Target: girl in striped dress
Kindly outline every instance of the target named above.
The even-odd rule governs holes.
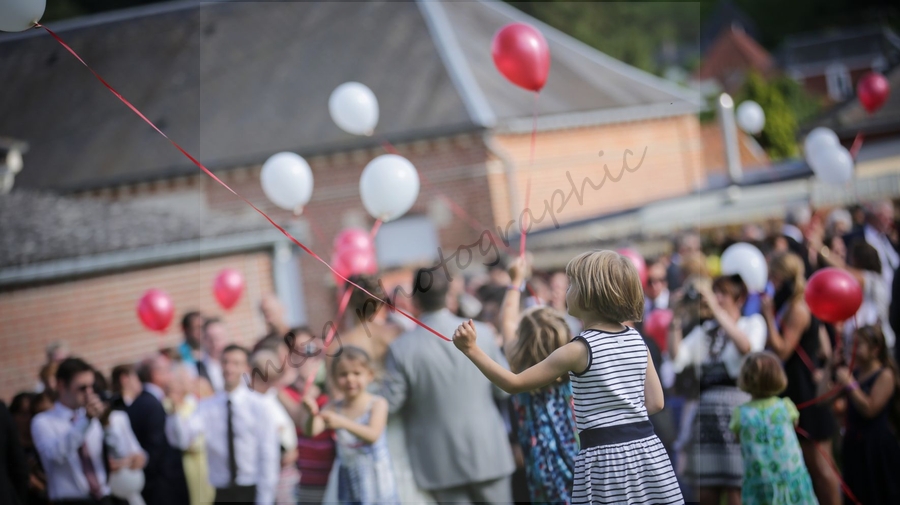
[[[542,388],[568,373],[573,387],[576,420],[581,446],[576,458],[572,503],[611,504],[684,504],[676,478],[664,447],[653,431],[648,415],[658,412],[663,408],[663,391],[647,349],[640,334],[632,328],[623,325],[622,321],[640,321],[643,311],[643,292],[637,271],[630,260],[612,251],[595,251],[581,254],[569,262],[566,271],[570,283],[566,298],[569,313],[582,321],[585,330],[571,342],[559,348],[542,361],[518,374],[508,371],[477,347],[475,329],[471,320],[463,324],[454,333],[453,342],[495,385],[512,394]]]

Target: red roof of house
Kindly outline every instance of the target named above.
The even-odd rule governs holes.
[[[769,53],[739,27],[733,26],[723,30],[707,52],[701,66],[694,72],[694,78],[698,80],[715,79],[726,89],[742,85],[744,75],[750,70],[754,70],[765,75],[771,74],[775,67],[775,62]]]

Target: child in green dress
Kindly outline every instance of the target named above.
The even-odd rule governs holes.
[[[744,474],[741,498],[744,505],[818,504],[795,431],[795,426],[799,418],[799,411],[790,399],[777,397],[787,387],[787,378],[779,359],[772,352],[759,352],[748,355],[741,369],[738,385],[743,390],[752,395],[752,400],[735,408],[729,427],[740,439],[744,468]]]

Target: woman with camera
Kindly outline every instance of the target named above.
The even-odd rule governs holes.
[[[763,297],[762,312],[768,327],[768,347],[782,359],[788,379],[788,386],[783,395],[791,399],[800,408],[799,427],[801,448],[819,503],[823,505],[835,505],[840,503],[839,481],[833,469],[831,439],[837,431],[837,425],[827,403],[820,403],[802,407],[804,403],[817,397],[822,374],[822,365],[819,360],[821,346],[826,344],[820,336],[820,322],[812,316],[804,299],[806,281],[803,260],[792,253],[782,252],[773,256],[769,263],[769,277],[775,289],[774,298]],[[831,349],[824,349],[828,355]]]
[[[737,388],[737,382],[743,358],[746,354],[763,350],[766,339],[765,322],[760,315],[741,316],[741,310],[747,298],[747,288],[739,276],[721,276],[711,284],[695,281],[685,288],[683,299],[676,307],[669,338],[669,349],[676,373],[693,369],[701,391],[696,414],[691,429],[691,441],[687,452],[689,473],[695,487],[696,497],[702,505],[718,505],[723,495],[727,497],[727,504],[740,504],[740,492],[743,475],[743,466],[740,446],[735,436],[728,428],[733,409],[751,398]],[[683,337],[683,319],[691,313],[709,315],[708,319],[695,326]]]

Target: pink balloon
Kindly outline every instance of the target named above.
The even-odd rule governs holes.
[[[377,262],[374,251],[344,250],[333,253],[331,266],[341,275],[346,278],[354,275],[365,274],[375,274],[378,270]],[[334,275],[335,283],[341,287],[346,282],[337,275]]]
[[[836,268],[829,267],[816,271],[808,281],[804,295],[810,310],[818,319],[830,323],[836,323],[846,320],[856,314],[863,300],[862,288],[856,278],[846,271]]]
[[[643,323],[643,330],[645,334],[651,337],[653,341],[657,344],[662,352],[667,351],[667,345],[668,329],[673,319],[673,312],[668,309],[658,309],[651,311]]]
[[[237,303],[241,296],[244,288],[244,279],[241,273],[237,270],[228,268],[221,271],[216,277],[213,288],[214,295],[219,304],[226,310],[230,309]]]
[[[137,311],[139,318],[144,326],[151,330],[163,332],[173,320],[174,312],[174,306],[169,296],[163,291],[156,289],[149,289],[141,298],[137,306]]]
[[[334,251],[352,250],[357,251],[371,251],[375,249],[369,233],[361,229],[353,228],[342,230],[334,239]]]
[[[629,248],[617,249],[617,253],[630,259],[636,268],[642,285],[645,285],[647,281],[648,275],[646,264],[644,258],[635,250]]]
[[[513,23],[503,27],[495,34],[492,43],[492,56],[496,67],[508,80],[525,89],[537,92],[544,87],[549,73],[550,65],[550,54],[547,41],[539,31],[530,25],[522,23]]]
[[[874,72],[869,72],[860,78],[857,84],[857,95],[862,105],[870,114],[882,107],[887,100],[890,90],[889,82],[884,75]]]

